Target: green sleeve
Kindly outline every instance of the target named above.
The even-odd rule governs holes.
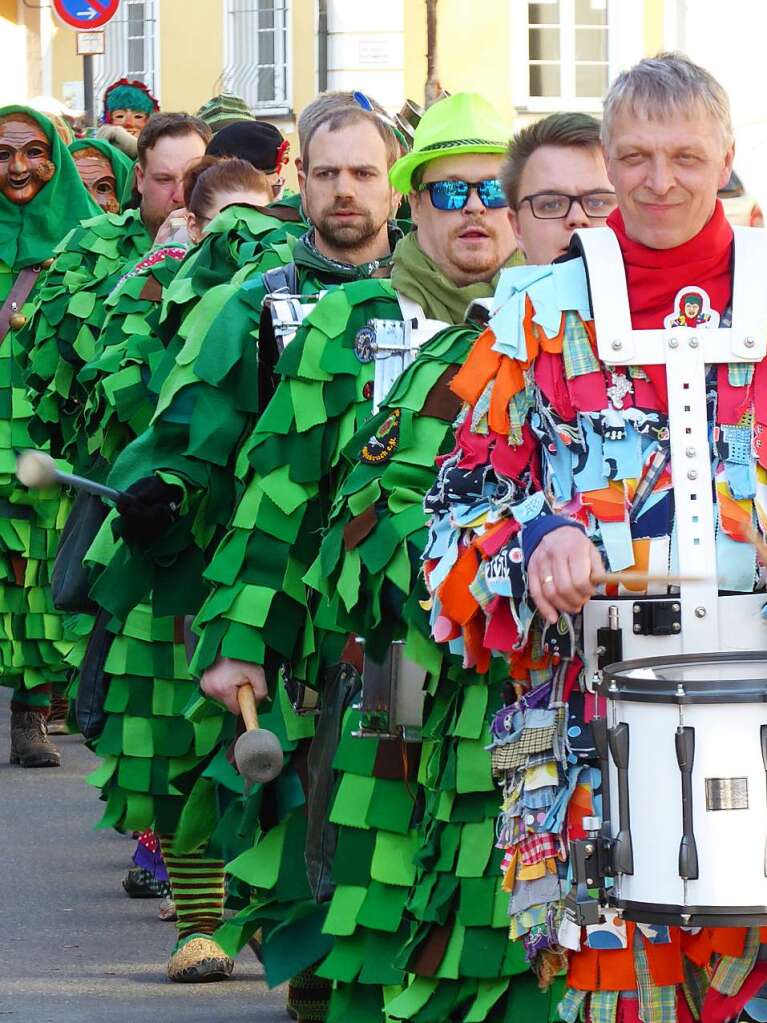
[[[217,550],[205,575],[213,589],[196,621],[202,633],[195,668],[201,672],[220,655],[261,663],[270,655],[293,660],[298,675],[307,676],[313,669],[313,626],[303,577],[317,556],[322,529],[326,524],[337,476],[343,470],[343,450],[369,416],[373,364],[360,362],[353,349],[356,332],[373,318],[399,319],[399,307],[388,282],[361,281],[336,289],[318,303],[283,356],[278,367],[280,378],[275,394],[239,455],[236,471],[242,490],[229,530]]]

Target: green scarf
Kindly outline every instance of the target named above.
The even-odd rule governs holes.
[[[85,138],[75,140],[69,147],[70,155],[87,148],[94,148],[107,158],[112,168],[116,181],[116,195],[121,203],[129,184],[132,184],[132,178],[134,167],[134,161],[122,151],[104,139],[96,138]]]
[[[57,169],[54,176],[27,205],[16,205],[0,193],[0,259],[14,270],[38,264],[50,257],[56,245],[83,219],[100,215],[101,211],[83,185],[71,156],[52,124],[45,116],[34,110],[20,105],[0,106],[0,117],[16,113],[30,116],[41,126],[51,146],[51,159]]]
[[[334,260],[323,255],[317,248],[314,242],[314,227],[310,229],[296,241],[293,252],[293,262],[299,267],[311,270],[322,281],[325,277],[329,283],[336,283],[367,279],[371,277],[378,269],[391,267],[393,256],[389,254],[380,259],[360,264],[352,264]],[[391,222],[389,228],[389,241],[392,249],[401,243],[401,231]]]
[[[498,274],[490,282],[480,282],[460,287],[455,285],[422,250],[415,233],[410,233],[400,240],[394,252],[391,276],[392,286],[407,297],[419,303],[428,318],[455,324],[462,324],[467,307],[474,301],[492,297],[495,291]],[[509,261],[509,265],[515,265],[519,260],[516,251]]]

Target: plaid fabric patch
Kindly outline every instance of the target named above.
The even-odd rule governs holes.
[[[469,591],[482,608],[485,608],[496,595],[490,591],[486,581],[485,573],[482,566],[469,585]]]
[[[728,381],[731,386],[742,387],[750,386],[752,381],[755,368],[753,364],[740,363],[738,364],[728,364]]]
[[[683,994],[690,1012],[694,1019],[699,1020],[701,1016],[703,1004],[710,984],[707,971],[704,967],[700,967],[693,963],[688,958],[684,957],[683,962],[684,975]]]
[[[493,748],[492,763],[494,771],[503,771],[519,767],[526,762],[529,756],[552,748],[556,729],[554,725],[541,728],[525,728],[520,737],[516,742]]]
[[[634,935],[633,954],[639,1000],[639,1017],[647,1023],[677,1023],[677,991],[675,985],[658,986],[652,980],[649,963],[642,934],[637,930]]]
[[[617,1011],[619,995],[619,991],[596,991],[591,994],[589,1017],[590,1023],[615,1023],[617,1015]],[[645,1023],[652,1023],[649,1019]]]
[[[749,928],[746,934],[743,953],[741,957],[722,956],[712,976],[711,986],[720,993],[727,996],[734,996],[739,992],[744,982],[751,972],[756,961],[759,949],[759,930],[755,928]]]
[[[587,996],[587,992],[568,988],[563,998],[557,1007],[557,1017],[565,1023],[575,1023],[579,1018],[583,1019],[582,1011]]]
[[[520,858],[524,865],[531,865],[536,864],[545,859],[559,857],[561,844],[558,836],[546,833],[528,835],[517,847]]]
[[[489,410],[492,391],[492,383],[488,383],[477,401],[472,411],[471,426],[471,432],[483,435],[487,435],[489,429],[487,421]]]
[[[563,358],[566,375],[568,379],[600,370],[600,364],[593,351],[588,334],[582,321],[578,314],[568,310],[565,314],[565,326],[563,344]]]

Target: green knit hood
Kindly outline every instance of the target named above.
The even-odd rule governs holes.
[[[495,292],[498,275],[488,282],[480,282],[460,287],[454,284],[432,260],[425,254],[418,241],[417,233],[412,233],[402,238],[395,250],[392,263],[391,282],[395,289],[416,302],[422,307],[427,317],[458,325],[463,322],[466,309],[472,302],[492,297]],[[521,261],[520,256],[516,250],[506,265],[516,265]]]
[[[55,175],[27,205],[16,205],[0,193],[0,259],[15,270],[38,264],[51,256],[56,245],[82,220],[100,214],[101,210],[88,193],[80,178],[71,155],[48,118],[33,109],[19,105],[0,106],[0,117],[12,114],[23,114],[34,119],[44,131],[51,147],[51,159],[56,168]]]
[[[96,138],[85,138],[76,140],[68,146],[70,154],[89,148],[96,149],[109,161],[116,179],[116,194],[122,205],[125,194],[131,190],[127,187],[132,184],[134,167],[135,163],[129,156],[104,139]]]

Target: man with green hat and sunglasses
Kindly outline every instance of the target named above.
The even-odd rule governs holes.
[[[439,102],[426,113],[415,134],[413,151],[394,164],[389,180],[410,199],[416,232],[397,243],[390,280],[355,282],[333,291],[318,303],[281,360],[274,399],[243,447],[238,467],[243,496],[206,574],[214,589],[196,622],[202,635],[194,667],[203,673],[202,689],[237,714],[237,688],[250,683],[259,701],[273,697],[261,714],[262,725],[278,733],[289,756],[276,784],[281,792],[298,790],[310,757],[306,859],[313,893],[320,905],[311,928],[279,895],[288,871],[295,868],[300,831],[295,813],[268,827],[269,787],[255,786],[237,815],[243,819],[261,801],[254,841],[228,868],[235,880],[251,885],[253,902],[218,933],[221,944],[240,943],[261,924],[267,980],[271,985],[314,962],[314,1008],[301,1019],[321,1019],[321,981],[333,983],[328,1019],[381,1020],[384,987],[399,987],[405,974],[392,961],[410,934],[404,906],[414,867],[416,765],[421,747],[386,738],[353,739],[360,713],[346,710],[358,688],[359,650],[347,639],[360,632],[345,611],[361,571],[359,558],[329,596],[321,595],[323,570],[333,571],[342,546],[355,540],[337,531],[323,564],[317,561],[322,529],[355,466],[371,479],[400,474],[399,497],[408,505],[407,466],[398,463],[397,453],[413,430],[413,414],[372,417],[404,367],[415,360],[424,342],[443,347],[425,366],[410,396],[413,409],[421,409],[427,388],[467,351],[479,328],[462,326],[469,304],[489,297],[496,274],[514,255],[514,238],[498,174],[510,133],[498,114],[479,96],[462,93]],[[323,709],[310,753],[308,721],[296,714],[278,679],[279,669],[290,678],[292,695],[321,689]],[[397,521],[383,552],[395,580],[409,574],[403,542],[413,510]],[[375,495],[362,484],[354,508],[375,518]],[[380,609],[380,587],[371,591],[370,608]],[[343,740],[333,765],[334,747],[343,720]],[[237,801],[230,797],[228,813],[233,820]]]

